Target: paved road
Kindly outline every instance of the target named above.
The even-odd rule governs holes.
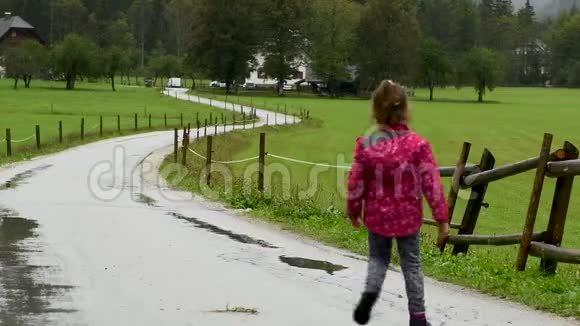
[[[0,325],[337,325],[352,325],[350,315],[362,285],[366,263],[363,259],[274,229],[184,193],[168,189],[156,174],[156,168],[173,139],[171,131],[146,134],[108,140],[73,149],[54,155],[0,169],[0,276]],[[562,319],[454,287],[427,280],[429,314],[437,325],[576,325],[574,321]],[[406,307],[402,278],[399,273],[390,272],[373,324],[378,325],[406,325]],[[255,311],[259,314],[218,312],[236,307]],[[189,99],[182,91],[171,91],[171,95]],[[258,110],[258,115],[264,119],[268,113]]]

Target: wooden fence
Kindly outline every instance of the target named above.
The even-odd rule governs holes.
[[[41,126],[37,124],[34,128],[31,135],[25,138],[17,139],[13,137],[14,130],[10,128],[6,128],[4,140],[0,138],[0,146],[5,146],[6,156],[11,157],[16,153],[14,145],[19,144],[27,144],[25,151],[32,149],[40,150],[47,145],[55,143],[62,144],[66,141],[63,132],[64,123],[61,119],[56,126],[58,134],[47,141],[48,137],[41,135]],[[218,126],[227,125],[241,125],[245,127],[248,123],[254,125],[258,120],[255,108],[247,108],[245,112],[243,108],[238,112],[231,112],[231,120],[229,120],[227,112],[223,112],[219,114],[210,113],[208,118],[200,118],[198,112],[195,117],[196,125],[199,130],[206,130],[213,127],[217,130]],[[79,139],[82,141],[89,135],[97,136],[101,138],[108,134],[120,134],[123,132],[121,122],[122,117],[119,115],[105,118],[114,119],[113,123],[117,125],[112,129],[106,130],[103,116],[99,116],[99,123],[87,128],[84,117],[79,118],[79,124],[72,128],[79,129],[66,135],[70,139]],[[132,127],[126,130],[132,132],[146,131],[160,128],[164,130],[170,128],[171,124],[169,120],[178,120],[177,126],[185,127],[191,124],[185,122],[183,112],[177,116],[168,118],[167,113],[161,117],[153,117],[151,113],[142,118],[137,114],[131,115]],[[158,121],[161,121],[161,125],[153,125],[154,118]]]
[[[495,168],[495,158],[488,148],[484,150],[479,165],[467,165],[471,147],[470,143],[464,143],[456,167],[440,167],[440,176],[451,178],[451,187],[448,198],[450,228],[458,232],[449,235],[446,244],[453,245],[452,254],[467,254],[470,245],[490,245],[494,246],[519,245],[520,247],[516,264],[518,271],[524,271],[529,254],[541,258],[541,269],[549,273],[556,273],[557,262],[580,264],[580,250],[561,248],[568,208],[571,198],[572,187],[575,176],[580,175],[580,163],[578,149],[569,142],[565,142],[562,148],[552,152],[551,149],[553,136],[545,133],[539,156]],[[485,200],[488,185],[492,182],[536,169],[536,173],[531,194],[526,217],[523,221],[523,232],[503,235],[478,235],[474,233],[482,207],[489,207]],[[536,219],[544,183],[546,177],[557,178],[548,227],[544,231],[535,232]],[[453,223],[452,219],[459,193],[462,188],[472,190],[460,223]],[[259,156],[255,158],[259,163],[258,188],[261,192],[264,188],[264,174],[266,153],[265,144],[266,136],[263,132],[260,136]],[[211,182],[210,173],[213,161],[210,155],[204,157],[195,153],[206,160],[207,185]],[[189,135],[188,131],[184,128],[183,153],[183,164],[186,159]],[[175,129],[175,161],[178,161],[178,133]],[[207,136],[207,153],[212,153],[212,137]],[[437,226],[436,220],[425,218],[423,224]],[[295,159],[289,161],[307,163]],[[445,250],[445,244],[440,251]],[[321,164],[309,162],[316,165]]]
[[[446,243],[454,245],[453,254],[466,254],[470,245],[490,245],[495,246],[520,245],[516,265],[518,271],[524,271],[529,255],[541,258],[541,269],[548,273],[556,273],[557,262],[580,264],[580,250],[561,248],[574,177],[580,174],[580,162],[577,148],[571,142],[566,142],[561,149],[551,152],[553,135],[545,133],[539,156],[522,161],[494,168],[495,159],[489,150],[485,149],[480,162],[477,166],[466,166],[471,145],[464,143],[457,166],[453,168],[447,167],[441,168],[441,177],[452,177],[452,186],[448,197],[449,217],[453,216],[457,195],[461,188],[471,188],[471,193],[461,223],[450,223],[451,229],[458,229],[458,233],[449,235]],[[535,169],[536,172],[526,216],[521,233],[502,235],[473,235],[481,208],[489,206],[484,200],[489,183]],[[545,179],[548,177],[557,179],[547,230],[536,232],[536,220]],[[436,225],[435,221],[426,218],[425,224]]]

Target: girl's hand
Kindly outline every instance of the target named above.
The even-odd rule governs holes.
[[[437,243],[437,247],[442,248],[445,244],[449,235],[449,224],[446,222],[442,222],[444,223],[439,223],[439,231]]]
[[[351,219],[351,223],[354,228],[360,228],[364,223],[363,219],[359,215],[359,217],[355,219]]]

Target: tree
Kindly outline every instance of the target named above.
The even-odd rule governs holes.
[[[308,2],[303,0],[295,0],[291,1],[281,0],[271,0],[266,2],[262,9],[260,24],[264,32],[264,41],[261,47],[262,54],[264,55],[264,62],[263,69],[266,75],[277,81],[277,91],[278,95],[283,95],[285,80],[291,78],[295,73],[302,60],[305,40],[303,28]]]
[[[513,64],[515,81],[519,84],[537,84],[541,82],[541,74],[542,58],[544,50],[542,46],[538,25],[535,20],[535,10],[528,0],[525,6],[520,9],[516,16],[517,23],[515,37],[514,66]]]
[[[35,40],[24,40],[16,45],[8,48],[5,53],[4,58],[4,64],[6,67],[6,75],[15,79],[14,88],[17,89],[19,79],[22,78],[26,88],[29,88],[33,76],[39,76],[47,65],[47,61],[46,48]]]
[[[445,45],[451,44],[454,32],[453,27],[454,19],[453,15],[455,14],[454,7],[461,4],[457,4],[458,0],[420,0],[417,15],[423,36],[430,38]]]
[[[260,42],[260,31],[258,23],[257,9],[262,2],[258,0],[239,0],[235,1],[225,0],[199,0],[194,17],[196,23],[193,28],[190,55],[198,60],[206,69],[210,78],[226,81],[228,93],[234,82],[245,77],[249,71],[249,62],[253,59]]]
[[[96,46],[94,43],[76,34],[70,34],[65,37],[65,39],[54,48],[52,52],[52,57],[54,62],[55,70],[64,75],[66,82],[66,89],[73,90],[75,87],[76,80],[79,75],[92,73],[94,68],[92,64],[95,58],[95,54],[97,53]]]
[[[471,83],[478,94],[478,102],[483,102],[486,91],[493,91],[497,85],[501,82],[502,76],[502,60],[497,51],[488,48],[476,47],[471,50],[466,56],[464,64],[464,78],[465,82]]]
[[[165,16],[166,21],[169,25],[170,34],[173,38],[173,43],[175,50],[176,56],[182,56],[186,51],[187,40],[191,39],[191,34],[194,22],[191,16],[194,11],[194,4],[195,0],[172,0],[166,5]]]
[[[405,82],[410,80],[416,70],[416,57],[420,32],[416,16],[417,0],[392,0],[388,1],[378,0],[369,0],[366,9],[363,13],[358,32],[358,41],[356,47],[355,59],[358,65],[358,69],[361,86],[366,87],[367,91],[385,78],[395,79]]]
[[[570,78],[572,70],[569,69],[577,64],[575,63],[580,62],[580,40],[577,35],[580,35],[580,15],[570,16],[566,15],[561,18],[552,29],[550,43],[552,54],[550,59],[552,65],[551,69],[555,84],[566,85],[572,85]]]
[[[71,33],[77,33],[85,30],[82,28],[88,21],[88,11],[81,0],[55,0],[54,7],[55,27],[58,37],[57,39],[62,39],[67,35]]]
[[[116,74],[129,68],[133,62],[132,51],[131,49],[135,47],[135,42],[133,36],[130,31],[129,25],[126,17],[121,17],[109,25],[107,34],[109,35],[104,53],[104,70],[106,75],[111,81],[112,90],[116,92],[115,85],[115,78]]]
[[[433,93],[436,86],[443,86],[447,85],[447,78],[450,71],[450,66],[446,51],[442,44],[432,39],[425,39],[421,45],[419,51],[419,83],[424,86],[428,87],[430,91],[429,101],[433,101]]]
[[[146,37],[149,27],[148,21],[153,14],[152,0],[135,0],[131,6],[128,10],[129,14],[129,19],[133,32],[133,34],[139,43],[140,53],[140,65],[143,70],[145,66],[145,59],[147,43],[147,37]]]
[[[480,28],[481,43],[483,46],[501,51],[506,51],[513,50],[513,38],[515,25],[515,21],[513,18],[513,6],[511,0],[482,0],[480,4],[480,8],[481,30]]]
[[[160,76],[162,78],[161,83],[163,86],[163,79],[164,77],[168,78],[182,76],[183,63],[182,59],[176,56],[170,55],[158,55],[150,59],[148,66],[148,70],[154,77],[154,84],[157,85],[157,80]]]
[[[362,6],[351,1],[347,0],[314,0],[311,4],[312,8],[308,23],[308,30],[307,34],[309,42],[307,47],[309,56],[311,61],[312,68],[319,78],[325,81],[332,97],[337,95],[338,81],[349,77],[348,67],[351,62],[352,53],[356,40],[356,28],[360,21],[360,17]]]

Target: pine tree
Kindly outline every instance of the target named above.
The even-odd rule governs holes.
[[[417,0],[394,0],[390,1],[376,0],[369,0],[367,7],[362,16],[358,34],[357,50],[355,54],[355,59],[358,64],[360,82],[362,87],[368,90],[384,79],[394,79],[404,82],[412,81],[416,67],[416,57],[420,32],[417,20]]]

